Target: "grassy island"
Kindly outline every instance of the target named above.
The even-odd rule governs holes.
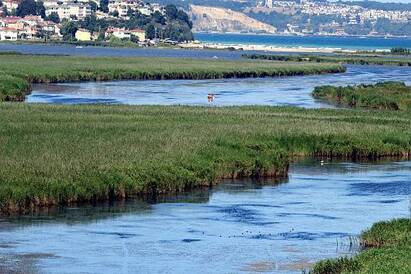
[[[44,206],[129,197],[134,194],[176,192],[200,186],[210,186],[221,178],[271,176],[287,176],[288,162],[295,156],[311,155],[329,157],[374,159],[385,156],[398,156],[409,157],[411,150],[411,115],[407,112],[366,111],[358,110],[309,110],[297,108],[271,107],[240,107],[218,108],[170,106],[120,106],[86,105],[73,106],[0,103],[0,206],[3,213],[20,212],[38,206]]]
[[[353,86],[338,87],[334,86],[322,86],[314,88],[313,95],[315,98],[322,99],[335,103],[347,106],[392,110],[411,110],[411,87],[401,82],[382,82],[376,84],[366,85],[364,84]]]
[[[411,268],[411,219],[398,219],[387,222],[380,222],[373,225],[372,227],[361,234],[360,239],[361,244],[365,249],[355,257],[351,258],[341,257],[343,258],[323,260],[319,262],[313,267],[312,274],[338,274],[361,273],[365,274],[378,273],[390,274],[409,273]]]
[[[344,72],[345,68],[338,64],[324,64],[281,62],[257,62],[244,60],[240,61],[193,59],[171,58],[148,58],[136,57],[132,58],[116,57],[90,57],[68,56],[48,56],[12,54],[0,54],[0,101],[23,99],[31,83],[37,83],[85,81],[127,80],[187,79],[243,78],[248,77],[287,76],[299,75]]]
[[[340,63],[362,65],[381,65],[404,66],[411,66],[411,57],[407,56],[402,56],[372,55],[350,54],[317,55],[306,54],[290,55],[280,54],[282,55],[266,54],[244,54],[243,57],[250,59],[266,60],[277,61],[300,62],[308,62],[321,63],[325,62],[330,63]]]

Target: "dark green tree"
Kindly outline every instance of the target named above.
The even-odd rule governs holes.
[[[37,1],[36,4],[36,15],[38,15],[42,17],[43,19],[46,18],[45,9],[44,5],[42,1]]]
[[[23,17],[27,15],[38,15],[42,17],[43,18],[45,18],[45,9],[42,1],[37,2],[33,0],[22,0],[18,6],[16,10],[16,15],[20,17]]]
[[[146,26],[145,34],[147,39],[152,39],[156,38],[156,27],[152,24],[150,24]]]
[[[192,27],[192,23],[189,18],[188,14],[183,11],[184,10],[179,10],[177,13],[177,19],[187,24],[190,28],[191,29]]]
[[[27,15],[36,15],[37,7],[37,5],[35,1],[33,0],[22,0],[18,6],[16,10],[16,15],[20,17],[23,17]]]
[[[152,16],[155,23],[158,23],[164,25],[166,22],[166,20],[164,16],[159,11],[155,11]]]
[[[84,18],[85,19],[80,22],[80,27],[88,30],[93,33],[96,32],[98,32],[100,27],[96,16],[95,15],[91,15]]]
[[[169,38],[172,40],[180,42],[193,40],[193,35],[191,31],[191,29],[186,23],[182,23],[178,21],[174,21],[173,23],[167,25],[165,29],[163,34],[164,38]]]
[[[76,22],[72,21],[65,21],[62,26],[61,31],[60,31],[63,36],[63,40],[68,41],[74,40],[75,36],[76,31],[77,33],[78,27],[78,26]]]
[[[100,10],[103,12],[108,13],[109,11],[108,7],[109,1],[107,0],[100,0]]]
[[[93,12],[97,11],[98,7],[96,3],[97,2],[91,1],[89,1],[89,4],[92,12]]]
[[[54,12],[53,12],[46,18],[49,20],[55,23],[60,23],[60,19],[58,13]]]
[[[165,13],[167,17],[169,20],[173,20],[177,18],[178,12],[178,11],[175,5],[167,5],[165,8]]]

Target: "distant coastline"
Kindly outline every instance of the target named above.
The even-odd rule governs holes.
[[[192,32],[195,34],[193,35],[200,34],[213,34],[228,35],[232,34],[239,35],[244,35],[267,36],[273,36],[296,37],[331,37],[364,38],[377,38],[392,39],[390,38],[406,39],[411,40],[411,37],[403,35],[404,36],[388,35],[351,35],[345,34],[347,35],[318,34],[306,34],[280,33],[276,33],[254,32],[256,33],[248,32],[225,32],[201,31]]]
[[[350,52],[358,50],[366,50],[387,51],[395,47],[411,48],[411,37],[375,36],[334,36],[312,35],[297,35],[250,33],[224,33],[198,32],[194,34],[196,40],[208,47],[216,48],[229,47],[236,49],[252,50],[275,51],[298,52],[306,51],[307,52],[326,52],[343,51]]]

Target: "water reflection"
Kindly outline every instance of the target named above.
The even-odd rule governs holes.
[[[355,236],[376,221],[400,217],[409,216],[409,202],[411,178],[411,162],[371,163],[333,162],[313,159],[291,164],[289,180],[254,182],[250,180],[230,180],[210,190],[203,189],[181,195],[159,197],[155,200],[135,199],[119,203],[56,209],[52,212],[18,218],[2,220],[0,234],[0,269],[21,269],[22,265],[40,273],[111,273],[116,272],[129,273],[137,270],[147,273],[225,273],[251,272],[299,273],[318,259],[356,253]]]

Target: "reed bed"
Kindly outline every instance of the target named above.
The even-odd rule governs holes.
[[[185,191],[200,186],[211,186],[221,178],[272,176],[286,177],[290,159],[295,156],[314,155],[318,156],[374,159],[385,156],[409,156],[411,151],[411,118],[408,112],[398,112],[343,110],[311,110],[277,107],[239,107],[221,108],[170,106],[103,106],[99,105],[67,106],[0,103],[0,205],[3,213],[20,212],[34,207],[125,198],[135,194]]]
[[[411,110],[411,87],[401,82],[380,82],[380,83],[368,85],[364,84],[353,86],[338,87],[334,86],[324,86],[316,87],[312,93],[315,98],[322,99],[338,104],[353,107],[358,107],[379,109],[408,111]]]
[[[267,62],[241,61],[188,59],[178,58],[151,58],[95,57],[28,55],[10,53],[0,55],[0,74],[11,76],[18,82],[38,83],[86,81],[131,80],[190,79],[242,78],[251,77],[269,77],[344,72],[345,68],[338,64],[307,64],[283,62]],[[6,90],[9,94],[14,91],[19,96],[26,93],[25,87],[21,89],[12,89]],[[0,89],[0,94],[4,96],[5,92]],[[0,77],[0,85],[4,85],[3,81]]]
[[[307,54],[297,55],[282,55],[260,54],[244,54],[243,57],[249,59],[266,60],[277,61],[300,62],[311,62],[320,63],[325,62],[330,63],[340,63],[362,65],[380,65],[403,66],[411,66],[411,58],[406,56],[401,57],[397,56],[375,55],[344,54],[326,55],[311,55]]]
[[[411,219],[396,219],[388,222],[380,222],[375,224],[368,230],[363,232],[360,237],[360,241],[365,249],[355,257],[351,258],[344,257],[336,259],[330,259],[321,261],[315,264],[311,273],[316,274],[328,274],[361,273],[365,274],[370,273],[381,273],[388,274],[409,273],[411,268]]]
[[[21,78],[8,75],[4,73],[0,72],[0,101],[23,101],[26,95],[30,90],[30,84],[25,80]]]

